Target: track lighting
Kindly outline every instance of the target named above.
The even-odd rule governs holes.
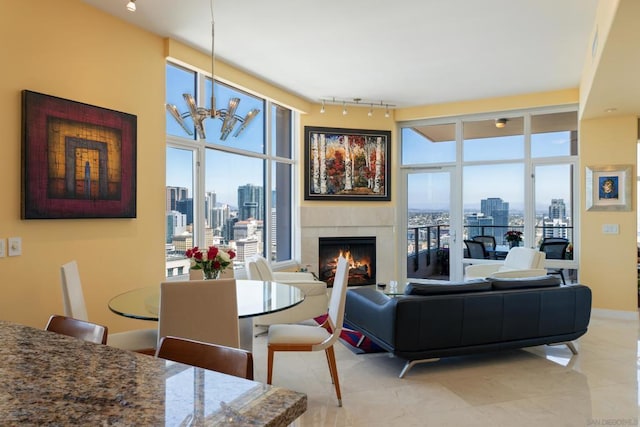
[[[342,114],[347,116],[348,112],[347,105],[361,106],[361,104],[369,104],[370,107],[367,113],[367,117],[373,117],[375,108],[386,109],[384,114],[386,118],[390,118],[390,107],[395,107],[395,104],[387,104],[382,101],[377,102],[377,101],[364,100],[360,98],[343,99],[333,97],[329,98],[320,98],[321,104],[320,113],[324,114],[326,110],[326,104],[342,104]]]
[[[131,12],[135,12],[136,10],[136,6],[135,1],[137,0],[130,0],[127,4],[126,6],[127,10]]]

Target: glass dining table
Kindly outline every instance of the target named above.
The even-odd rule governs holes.
[[[268,314],[288,309],[302,302],[305,297],[304,293],[297,287],[287,284],[270,281],[248,280],[236,279],[236,284],[240,337],[240,347],[247,350],[252,351],[253,331],[252,317]],[[160,297],[160,285],[139,288],[128,291],[111,298],[108,304],[109,309],[116,314],[126,317],[142,320],[158,321]]]

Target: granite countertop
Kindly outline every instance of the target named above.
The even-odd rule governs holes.
[[[0,320],[0,418],[2,424],[65,425],[134,425],[138,426],[173,425],[218,425],[287,426],[306,411],[307,399],[305,394],[265,384],[160,359],[103,345],[94,344],[54,333]]]

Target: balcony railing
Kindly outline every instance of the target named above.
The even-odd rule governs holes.
[[[450,228],[449,224],[408,227],[407,232],[407,278],[446,278],[449,274],[449,256]],[[508,243],[504,237],[505,233],[510,230],[523,231],[525,226],[464,225],[463,238],[467,239],[477,235],[495,235],[497,245],[507,245]],[[572,245],[573,239],[573,227],[535,226],[535,246],[539,246],[544,237],[560,237],[567,238]],[[566,253],[568,259],[572,259],[572,250]]]

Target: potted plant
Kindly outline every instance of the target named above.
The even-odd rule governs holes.
[[[512,248],[516,246],[519,246],[519,244],[522,240],[522,235],[524,234],[520,231],[514,230],[510,230],[505,233],[504,237],[509,243],[510,248]]]

